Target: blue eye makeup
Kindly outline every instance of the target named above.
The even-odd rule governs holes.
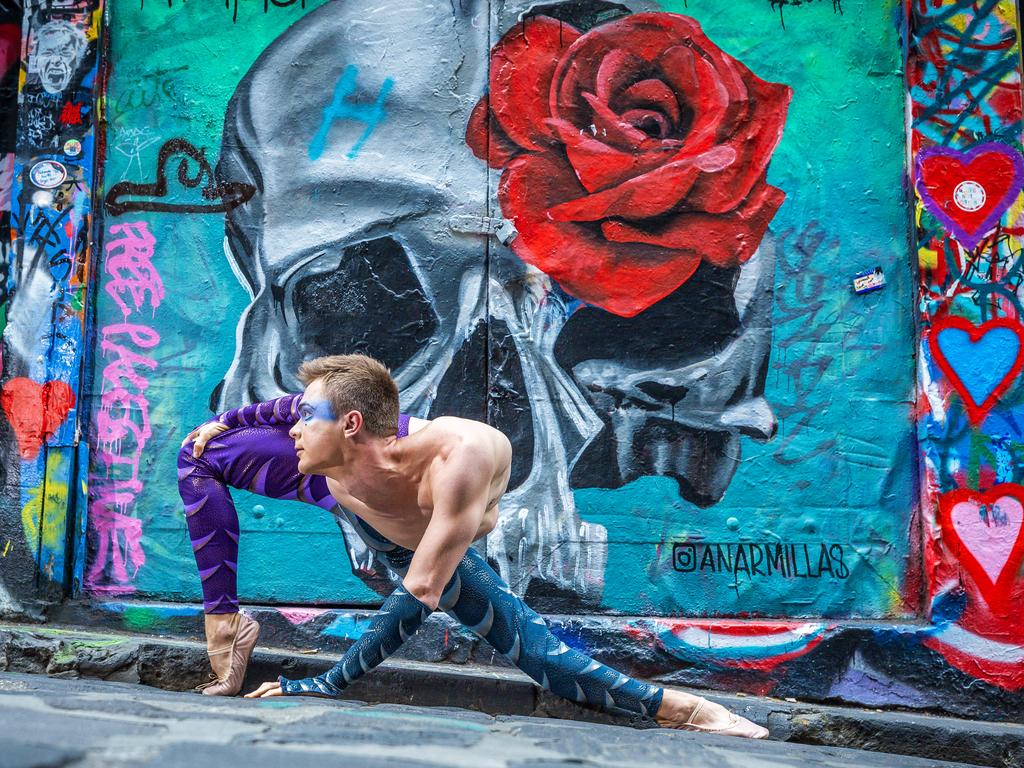
[[[309,422],[315,419],[330,421],[334,421],[336,417],[329,401],[303,401],[299,407],[299,414],[304,422]]]

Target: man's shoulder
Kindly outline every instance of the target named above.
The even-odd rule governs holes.
[[[439,432],[442,431],[457,434],[474,434],[497,431],[485,422],[473,419],[456,416],[438,416],[431,419],[427,424],[437,426]]]
[[[453,416],[439,416],[429,422],[434,432],[434,436],[443,455],[447,456],[452,455],[479,454],[482,450],[491,453],[486,449],[493,449],[495,445],[507,443],[508,439],[501,431],[481,421]]]

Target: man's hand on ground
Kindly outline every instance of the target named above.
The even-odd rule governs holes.
[[[284,695],[279,682],[275,681],[272,682],[264,682],[254,691],[244,696],[246,698],[264,698]]]
[[[190,441],[194,441],[193,450],[193,458],[199,458],[202,454],[208,441],[228,430],[228,426],[217,421],[210,421],[192,430],[182,442],[181,447],[183,447]]]

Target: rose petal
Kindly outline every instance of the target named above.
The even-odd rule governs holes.
[[[602,59],[597,71],[594,91],[601,101],[609,104],[617,93],[626,88],[628,84],[636,81],[639,73],[643,72],[644,61],[638,57],[624,50],[617,49],[611,51]]]
[[[672,126],[668,118],[658,110],[652,109],[629,109],[621,113],[621,119],[628,124],[642,131],[649,136],[651,135],[643,126],[648,125],[657,126],[658,134],[656,138],[660,139],[670,133]]]
[[[713,144],[726,115],[731,100],[746,102],[746,87],[729,72],[720,75],[709,60],[695,54],[692,48],[677,45],[666,50],[658,59],[657,63],[670,87],[682,97],[683,106],[693,115],[692,123],[687,127],[685,138],[687,152],[699,151]]]
[[[589,131],[577,128],[565,121],[549,119],[548,124],[565,145],[567,156],[579,180],[588,192],[594,192],[622,182],[662,166],[670,160],[679,147],[679,142],[662,142],[661,151],[639,152],[627,152],[612,147],[593,136]]]
[[[508,31],[491,51],[489,83],[491,108],[506,135],[519,146],[536,151],[541,149],[550,139],[543,121],[549,117],[548,100],[552,78],[561,56],[580,35],[576,29],[555,19],[543,16],[532,16]]]
[[[735,159],[735,154],[729,147],[717,147],[703,154],[669,163],[612,188],[554,206],[548,212],[552,219],[559,221],[597,221],[604,218],[619,217],[630,219],[641,219],[659,215],[672,209],[690,190],[696,179],[703,173],[713,173],[729,166]]]
[[[592,116],[593,124],[602,137],[611,144],[621,149],[636,151],[651,139],[647,134],[624,121],[594,95],[585,92],[583,96],[590,105],[593,111]]]
[[[521,149],[505,135],[500,126],[490,113],[486,95],[477,104],[471,112],[466,132],[466,141],[474,155],[487,163],[491,168],[503,168],[514,155]]]
[[[681,15],[665,13],[640,13],[620,18],[594,28],[575,41],[564,54],[554,77],[550,104],[551,116],[577,123],[587,110],[580,94],[584,92],[600,93],[615,82],[622,82],[625,75],[618,72],[613,66],[621,66],[632,57],[646,64],[653,62],[661,52],[686,40],[693,39],[706,40],[694,20]],[[637,65],[637,75],[649,76]],[[599,63],[598,67],[585,65],[591,62]],[[597,85],[603,79],[607,85]],[[606,61],[610,61],[607,67],[603,67]]]
[[[732,267],[747,261],[760,245],[769,224],[785,198],[785,194],[777,188],[762,183],[740,207],[725,215],[683,212],[673,216],[667,224],[660,224],[656,229],[619,221],[607,221],[602,224],[602,231],[610,241],[622,243],[636,243],[694,251],[711,264],[721,267]]]
[[[511,243],[511,248],[518,257],[548,274],[573,296],[620,316],[631,318],[675,290],[692,276],[700,262],[700,257],[690,252],[640,244],[620,244],[607,242],[597,225],[553,221],[544,214],[547,208],[566,196],[581,192],[569,167],[550,156],[522,155],[512,161],[503,175],[498,192],[502,213],[513,222],[519,234]]]
[[[736,207],[748,194],[758,179],[762,177],[781,138],[792,91],[787,85],[766,82],[749,73],[747,85],[750,101],[750,112],[746,120],[723,145],[734,149],[737,156],[736,163],[720,172],[702,176],[694,186],[685,202],[688,207],[713,213],[724,213]]]
[[[632,85],[623,91],[621,95],[614,99],[607,100],[618,112],[631,108],[647,107],[656,109],[666,116],[672,123],[674,128],[678,128],[681,118],[681,113],[678,99],[672,89],[664,81],[653,79],[645,79]]]

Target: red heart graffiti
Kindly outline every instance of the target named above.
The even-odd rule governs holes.
[[[945,147],[930,147],[919,152],[917,164],[917,188],[924,204],[955,236],[966,248],[973,249],[1015,200],[1024,181],[1024,164],[1019,153],[1007,145],[991,141],[966,152],[961,152]]]
[[[959,489],[943,494],[939,502],[939,520],[946,540],[976,584],[989,605],[1002,605],[1009,597],[1024,558],[1024,488],[1015,484],[1004,483],[982,493],[968,489]]]
[[[20,377],[12,379],[5,384],[0,399],[3,410],[14,430],[22,459],[31,461],[37,457],[43,443],[53,435],[64,421],[75,403],[75,394],[71,387],[64,381],[48,381],[44,385],[27,378]]]

